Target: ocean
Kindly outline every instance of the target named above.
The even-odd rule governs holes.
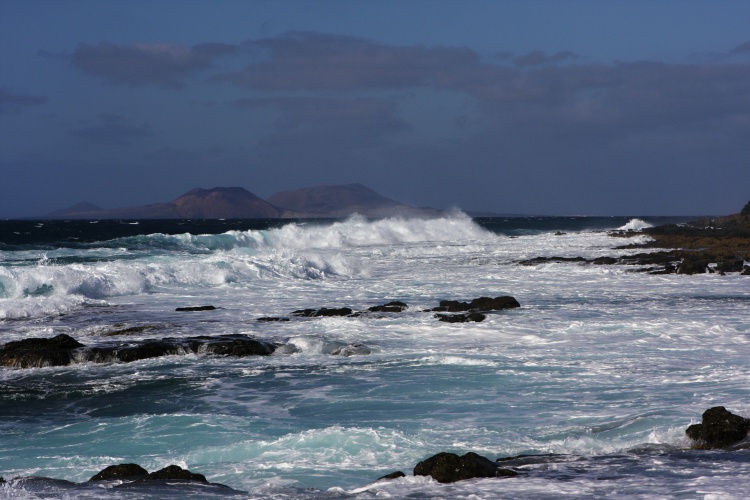
[[[152,339],[241,334],[279,345],[273,355],[240,357],[187,353],[131,362],[85,363],[28,369],[0,368],[0,477],[0,498],[273,498],[277,499],[444,498],[750,498],[750,451],[692,451],[683,431],[713,405],[750,418],[750,280],[737,274],[651,275],[634,266],[552,262],[520,266],[519,261],[541,256],[582,257],[618,256],[645,250],[616,248],[648,237],[614,238],[607,232],[679,221],[676,217],[537,217],[475,218],[458,213],[435,219],[260,220],[164,221],[0,221],[0,342],[67,334],[87,346]],[[443,451],[461,454],[473,451],[492,460],[527,455],[507,462],[520,476],[445,483],[411,473],[418,462]],[[88,483],[88,479],[108,465],[136,462],[151,472],[173,463],[230,488],[199,485]],[[522,307],[488,313],[483,322],[444,323],[431,310],[441,301],[503,296],[514,296]],[[350,317],[301,317],[291,312],[326,307],[365,311]],[[392,300],[408,304],[404,312],[366,312]],[[399,469],[406,477],[378,482],[378,478]],[[184,312],[176,308],[207,305],[214,310]],[[359,346],[346,357],[339,348]],[[257,321],[268,316],[289,321]]]

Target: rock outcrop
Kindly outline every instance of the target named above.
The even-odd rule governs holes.
[[[194,337],[151,339],[129,342],[104,343],[96,346],[86,346],[69,336],[62,334],[50,339],[42,338],[34,338],[10,342],[0,348],[0,366],[19,368],[25,368],[55,366],[64,366],[74,363],[96,363],[129,362],[168,355],[207,354],[238,357],[257,355],[270,355],[275,351],[276,345],[258,340],[244,334],[234,334],[215,336],[198,336]]]
[[[717,449],[729,447],[747,438],[750,427],[750,419],[735,415],[722,406],[718,406],[706,410],[702,416],[702,423],[689,426],[686,430],[686,435],[694,441],[693,449]]]
[[[462,302],[454,300],[444,300],[440,301],[439,306],[431,310],[434,311],[456,312],[473,311],[487,311],[500,310],[521,307],[516,299],[510,296],[500,296],[495,298],[485,297],[474,299],[470,302]]]
[[[109,466],[104,469],[89,479],[89,481],[128,480],[134,480],[145,479],[149,474],[147,470],[137,464],[129,463],[125,464],[120,464]]]
[[[32,338],[6,343],[0,350],[0,365],[21,368],[25,368],[49,366],[63,366],[68,365],[73,361],[74,350],[85,346],[66,334],[61,334],[51,338]]]
[[[461,456],[453,453],[442,452],[416,464],[413,475],[429,476],[441,483],[450,483],[462,480],[477,478],[504,477],[512,477],[518,475],[515,471],[508,469],[499,469],[496,463],[482,456],[472,452],[467,453]]]

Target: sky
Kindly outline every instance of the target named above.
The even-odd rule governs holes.
[[[718,215],[738,212],[750,199],[750,8],[748,0],[471,0],[303,0],[204,1],[128,0],[0,0],[0,218],[37,216],[84,201],[109,209],[169,201],[196,187],[240,186],[265,199],[276,192],[320,185],[362,183],[383,195],[411,205],[518,214],[563,215]]]

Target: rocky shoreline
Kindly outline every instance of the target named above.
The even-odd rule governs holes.
[[[642,252],[630,255],[610,256],[588,259],[581,257],[538,257],[521,261],[520,265],[534,265],[546,263],[571,263],[601,265],[610,265],[614,264],[636,266],[638,271],[654,274],[681,274],[688,275],[708,273],[723,275],[730,273],[738,273],[742,275],[750,275],[750,201],[738,214],[711,219],[704,218],[677,225],[673,224],[646,228],[639,231],[621,230],[609,232],[611,236],[620,237],[625,239],[644,234],[650,237],[650,241],[643,243],[620,245],[617,249],[662,249],[658,251]]]
[[[480,478],[515,478],[534,477],[550,465],[571,462],[578,464],[576,468],[581,475],[586,473],[580,462],[598,459],[556,454],[520,455],[493,460],[473,452],[460,455],[450,452],[440,452],[417,463],[413,469],[413,476],[428,476],[440,483],[449,483]],[[84,486],[88,484],[105,483],[111,488],[162,487],[173,489],[193,485],[198,485],[219,489],[230,495],[244,493],[222,484],[209,482],[204,475],[173,464],[151,473],[139,465],[132,462],[107,466],[89,479],[87,483],[78,483],[57,479],[33,476],[14,478],[6,481],[0,476],[0,488],[3,484],[25,486],[31,482],[45,483],[59,487]],[[707,409],[702,415],[702,422],[686,427],[685,434],[692,444],[689,449],[699,453],[708,450],[719,450],[731,452],[750,448],[748,433],[750,429],[750,419],[732,413],[722,406]],[[379,478],[374,482],[397,480],[407,476],[403,471],[396,471]],[[570,476],[566,474],[563,479],[570,480]],[[685,450],[673,449],[675,453]]]

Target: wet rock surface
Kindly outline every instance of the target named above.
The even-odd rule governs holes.
[[[698,219],[685,224],[672,224],[646,228],[639,231],[611,231],[609,236],[628,238],[638,235],[647,235],[652,239],[647,242],[620,246],[619,249],[664,249],[651,252],[643,252],[630,255],[610,256],[587,259],[579,256],[573,257],[537,257],[520,261],[519,264],[528,266],[550,263],[562,263],[608,265],[614,264],[640,266],[638,270],[652,274],[678,274],[689,275],[711,273],[722,275],[728,273],[737,273],[750,276],[750,248],[750,213],[747,204],[740,213],[724,217]]]
[[[0,348],[0,366],[23,368],[55,366],[64,366],[73,363],[86,363],[132,362],[139,360],[169,355],[202,354],[209,354],[238,357],[256,355],[270,355],[276,350],[276,344],[264,342],[243,334],[154,339],[129,342],[107,343],[95,346],[87,346],[67,335],[63,334],[49,339],[27,339],[20,341],[9,342]]]
[[[32,338],[6,343],[0,350],[0,365],[24,368],[47,366],[62,366],[69,365],[73,360],[74,351],[84,345],[64,333],[51,338]]]
[[[480,322],[487,318],[484,314],[477,312],[470,312],[465,314],[436,314],[435,317],[440,321],[450,323]]]
[[[145,479],[149,474],[147,470],[137,464],[131,463],[126,464],[120,464],[109,466],[104,469],[89,479],[89,481],[125,480]]]
[[[516,299],[510,296],[500,296],[495,298],[485,297],[481,297],[471,300],[471,302],[464,302],[453,300],[441,300],[438,307],[432,309],[432,311],[458,312],[471,311],[487,311],[500,310],[521,307]]]
[[[511,469],[500,469],[495,462],[475,453],[470,452],[460,456],[453,453],[441,452],[417,464],[414,469],[414,476],[429,476],[441,483],[448,483],[475,478],[506,477],[512,477],[519,474]]]
[[[702,423],[689,426],[686,430],[686,435],[694,441],[693,448],[698,449],[720,449],[734,445],[747,438],[750,427],[750,419],[731,413],[722,406],[717,406],[707,410],[702,414]]]
[[[214,305],[205,305],[203,306],[197,306],[179,307],[174,310],[180,312],[192,312],[209,311],[217,309]]]

